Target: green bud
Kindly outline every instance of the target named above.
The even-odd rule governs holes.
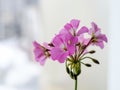
[[[88,64],[84,64],[85,66],[90,67],[93,65],[86,63]]]
[[[70,74],[69,74],[72,79],[75,79],[75,76],[71,70]]]
[[[76,78],[81,72],[81,63],[78,61],[75,62],[75,61],[66,60],[66,70],[68,74],[69,74],[72,79],[76,79]]]
[[[80,60],[82,60],[87,58],[91,59],[94,63],[99,64],[100,64],[98,60],[91,57],[85,57]]]
[[[80,62],[78,62],[74,64],[73,72],[75,75],[79,75],[81,72],[81,68],[80,64],[81,66]]]
[[[92,54],[96,52],[95,50],[88,51],[90,52],[88,53]]]
[[[89,67],[93,66],[90,64],[81,62],[82,64],[88,67]]]
[[[100,64],[99,61],[93,58],[91,58],[94,63],[99,64]]]

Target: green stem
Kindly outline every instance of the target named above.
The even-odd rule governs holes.
[[[75,90],[77,90],[77,77],[76,75],[75,82]]]

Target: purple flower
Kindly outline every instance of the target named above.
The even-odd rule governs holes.
[[[80,21],[76,19],[72,19],[69,24],[68,22],[64,27],[67,31],[69,31],[74,37],[76,33],[76,31],[78,28]]]
[[[93,41],[92,39],[92,44],[94,44],[100,47],[101,49],[104,48],[104,43],[102,42],[107,42],[107,39],[106,35],[102,34],[101,35],[101,31],[99,27],[93,22],[91,23],[92,27],[91,29],[90,27],[89,33],[92,37]]]
[[[75,51],[75,45],[77,41],[77,38],[74,37],[70,34],[59,34],[57,35],[56,35],[52,42],[52,43],[54,46],[51,51],[51,56],[53,60],[57,60],[61,63],[64,63],[65,59],[66,61],[67,56],[72,55]]]
[[[80,35],[78,38],[78,42],[79,41],[81,45],[87,45],[90,40],[89,38],[85,38],[84,35]]]
[[[99,64],[99,61],[96,59],[88,55],[96,53],[95,52],[95,50],[89,50],[89,46],[94,45],[96,45],[100,47],[100,48],[104,48],[104,42],[107,42],[107,36],[106,38],[105,34],[102,34],[100,29],[93,21],[92,24],[91,22],[92,28],[89,29],[85,26],[83,26],[79,29],[78,29],[80,21],[81,20],[73,19],[68,23],[64,25],[64,26],[56,36],[52,39],[50,43],[43,43],[43,45],[41,45],[35,41],[33,42],[34,48],[34,52],[35,58],[38,63],[39,61],[41,65],[44,65],[47,58],[49,57],[53,60],[55,61],[56,60],[60,63],[64,63],[66,60],[66,63],[65,64],[67,73],[71,76],[70,77],[76,81],[77,81],[77,77],[81,72],[81,64],[82,64],[88,67],[91,67],[91,64],[87,63],[84,63],[84,59],[89,59],[93,61],[94,63]],[[75,82],[75,90],[77,90],[77,85]]]
[[[73,19],[69,22],[71,23],[68,23],[65,25],[63,31],[64,29],[64,33],[66,31],[70,33],[74,36],[78,36],[84,33],[88,32],[88,31],[87,27],[84,26],[79,29],[77,33],[77,31],[80,21],[76,19]]]
[[[82,26],[84,27],[81,27],[79,31],[77,32],[77,36],[79,36],[83,34],[88,32],[89,30],[86,26]]]
[[[33,43],[34,47],[34,51],[35,59],[38,63],[39,61],[41,65],[44,65],[47,57],[49,56],[49,53],[45,50],[47,49],[35,41]]]
[[[60,30],[59,34],[56,35],[53,39],[51,43],[43,43],[43,46],[41,45],[35,41],[34,43],[33,41],[34,48],[34,52],[36,61],[39,62],[40,62],[41,65],[44,65],[46,60],[46,58],[50,57],[51,58],[55,61],[56,60],[60,62],[60,63],[64,63],[67,58],[69,58],[71,60],[79,60],[81,57],[81,55],[85,55],[83,54],[88,53],[87,49],[92,43],[92,45],[96,45],[100,47],[100,48],[104,48],[104,42],[107,42],[107,37],[103,34],[101,32],[100,28],[93,22],[91,23],[92,27],[93,28],[88,29],[86,26],[82,26],[79,30],[78,28],[80,23],[80,20],[74,19],[73,18],[70,22],[64,25],[63,29]],[[89,34],[91,38],[85,38],[86,36],[85,37],[86,33],[89,37]]]
[[[73,55],[75,52],[77,47],[76,46],[77,42],[78,43],[79,36],[83,35],[85,32],[88,32],[88,28],[84,26],[82,27],[77,31],[79,24],[80,21],[76,19],[72,19],[69,24],[68,22],[64,27],[59,33],[53,40],[53,42],[52,42],[54,46],[51,51],[51,56],[53,60],[57,60],[62,63],[66,60],[67,56]],[[84,41],[86,41],[85,39]]]

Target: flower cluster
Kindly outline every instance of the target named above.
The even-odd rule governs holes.
[[[64,26],[56,36],[55,34],[55,36],[50,43],[43,43],[43,45],[40,44],[35,41],[33,42],[34,48],[34,52],[36,61],[39,62],[40,62],[41,65],[44,65],[47,58],[50,58],[55,61],[56,60],[61,63],[67,62],[65,63],[66,67],[66,70],[68,74],[69,74],[71,78],[75,80],[75,90],[77,90],[77,77],[81,72],[81,64],[82,64],[88,67],[91,67],[91,64],[87,63],[84,63],[83,60],[87,58],[88,59],[92,60],[94,63],[99,64],[99,61],[92,57],[88,56],[90,54],[94,54],[95,52],[95,50],[88,50],[88,47],[95,45],[101,48],[102,50],[104,47],[104,42],[107,42],[107,38],[105,34],[102,34],[100,29],[93,21],[91,24],[91,28],[89,28],[85,26],[83,26],[79,29],[78,29],[80,21],[76,19],[72,19],[69,23],[65,24]],[[86,37],[87,36],[89,37]]]
[[[60,62],[60,63],[64,63],[66,60],[75,61],[79,61],[84,58],[86,57],[82,57],[89,53],[93,53],[95,52],[94,50],[90,51],[87,50],[88,47],[92,45],[95,45],[100,47],[101,49],[104,48],[104,42],[107,42],[107,37],[103,34],[102,34],[100,29],[93,21],[91,24],[91,28],[89,28],[85,26],[82,26],[79,30],[78,28],[80,21],[76,19],[72,19],[69,23],[65,24],[63,28],[60,31],[53,39],[50,43],[43,43],[43,45],[42,45],[35,41],[33,42],[34,48],[34,52],[36,61],[40,62],[41,65],[44,65],[46,60],[46,59],[50,57],[51,59],[55,61],[56,60]],[[90,37],[85,37],[87,35]],[[93,58],[89,57],[90,58],[92,59]],[[90,65],[86,64],[87,65],[89,66]]]

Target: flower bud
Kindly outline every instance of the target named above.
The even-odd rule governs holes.
[[[87,64],[89,63],[83,65],[86,65],[84,66],[91,67],[91,64]]]
[[[92,50],[88,52],[91,54],[95,53],[95,50]]]
[[[76,79],[76,78],[81,72],[81,63],[79,61],[67,60],[66,61],[66,70],[68,74],[69,74],[72,79]]]
[[[99,61],[93,58],[92,57],[92,61],[97,64],[100,64]]]

